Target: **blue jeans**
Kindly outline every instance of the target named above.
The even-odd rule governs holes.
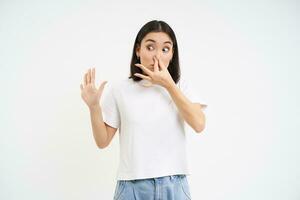
[[[153,178],[144,179],[128,180],[118,180],[116,186],[114,196],[114,200],[191,200],[189,185],[188,181],[185,174],[181,174],[177,175],[166,176]]]

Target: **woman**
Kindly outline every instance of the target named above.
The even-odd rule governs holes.
[[[189,186],[186,175],[190,174],[187,166],[184,122],[191,126],[198,134],[205,128],[205,117],[203,110],[206,106],[193,91],[186,81],[181,80],[179,62],[177,41],[174,33],[170,26],[163,21],[154,20],[145,24],[138,33],[134,45],[131,63],[130,75],[127,79],[107,84],[104,91],[105,80],[99,88],[95,88],[95,69],[89,69],[84,78],[84,85],[80,85],[82,98],[89,107],[94,138],[99,148],[104,148],[108,146],[116,132],[119,128],[120,156],[120,161],[117,176],[117,184],[115,190],[114,199],[139,200],[157,199],[168,200],[176,200],[191,199]]]

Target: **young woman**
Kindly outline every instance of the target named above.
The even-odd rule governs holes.
[[[139,31],[135,40],[131,62],[129,78],[111,83],[103,81],[98,89],[95,86],[95,68],[88,70],[84,77],[84,84],[80,85],[82,98],[89,107],[94,138],[99,148],[104,148],[108,146],[116,132],[119,128],[120,158],[114,200],[151,200],[155,199],[166,200],[178,200],[191,199],[189,185],[186,175],[190,174],[188,168],[186,154],[185,122],[193,128],[198,134],[205,128],[205,117],[203,109],[207,106],[192,89],[186,80],[181,80],[177,41],[174,32],[168,24],[163,21],[154,20],[145,24]]]

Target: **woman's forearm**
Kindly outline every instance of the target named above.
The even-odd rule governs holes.
[[[103,148],[106,146],[107,138],[107,132],[106,127],[104,123],[102,115],[102,111],[100,106],[101,105],[90,108],[89,107],[91,120],[93,135],[96,143],[99,148]]]
[[[177,84],[170,84],[170,86],[166,88],[172,98],[178,109],[179,113],[188,124],[198,133],[202,132],[205,126],[205,116],[201,109],[201,106],[197,104],[191,102],[181,91],[176,85]]]

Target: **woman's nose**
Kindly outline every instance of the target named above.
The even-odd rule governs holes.
[[[160,55],[156,54],[153,56],[153,61],[155,58],[160,59]]]

